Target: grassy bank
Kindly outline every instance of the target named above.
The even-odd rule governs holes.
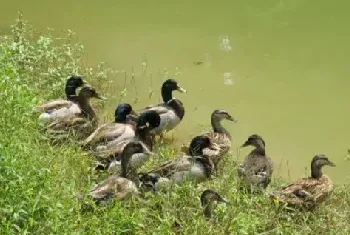
[[[233,156],[227,156],[223,176],[197,186],[189,184],[174,189],[171,193],[155,195],[148,194],[144,201],[133,200],[125,203],[116,202],[105,208],[96,208],[92,211],[81,213],[82,202],[90,202],[86,195],[91,186],[106,176],[97,175],[90,169],[91,163],[90,156],[81,151],[73,142],[58,146],[50,145],[40,132],[37,122],[37,114],[32,110],[36,105],[44,101],[61,96],[66,77],[74,73],[81,74],[100,90],[104,91],[103,85],[110,71],[100,66],[93,68],[86,68],[81,60],[84,52],[82,46],[75,43],[71,34],[64,38],[55,38],[50,32],[39,34],[26,25],[20,17],[12,28],[11,34],[1,38],[0,45],[0,91],[1,95],[0,106],[0,234],[171,234],[175,232],[173,225],[175,220],[181,224],[180,232],[184,234],[350,234],[350,189],[348,185],[336,186],[331,199],[314,213],[291,212],[287,214],[278,210],[272,206],[269,200],[261,196],[250,196],[237,192],[235,179],[236,171],[232,168]],[[216,220],[207,221],[202,217],[199,198],[202,191],[207,188],[213,188],[231,200],[231,205],[218,208]],[[148,162],[146,169],[175,157],[177,153],[168,145],[157,146],[157,157]],[[274,179],[273,185],[268,189],[272,190],[280,185],[279,179]]]

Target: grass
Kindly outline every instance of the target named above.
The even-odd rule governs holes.
[[[91,170],[92,159],[72,142],[54,146],[46,141],[37,123],[38,114],[33,111],[34,107],[41,102],[61,96],[66,77],[74,73],[81,74],[99,90],[105,90],[104,85],[112,71],[100,65],[95,68],[86,68],[81,59],[84,54],[83,46],[75,43],[71,31],[66,38],[55,38],[50,31],[44,34],[35,31],[19,17],[12,27],[12,33],[1,38],[0,45],[0,124],[0,234],[174,234],[176,231],[181,234],[339,234],[350,234],[350,192],[349,185],[337,185],[330,200],[313,213],[283,212],[274,207],[271,202],[262,196],[251,196],[238,192],[235,178],[236,172],[233,167],[234,157],[229,155],[225,160],[224,174],[219,178],[197,185],[188,183],[165,194],[147,194],[144,200],[132,200],[125,202],[114,201],[106,207],[96,207],[93,211],[83,212],[82,205],[90,200],[86,195],[91,187],[106,175],[98,175]],[[199,198],[202,191],[208,188],[215,189],[232,201],[230,205],[218,207],[216,217],[209,221],[203,218]],[[170,144],[157,145],[157,157],[146,164],[145,168],[149,168],[170,159],[175,158],[177,154]],[[280,186],[280,180],[275,178],[269,191]],[[176,220],[181,225],[177,228],[173,227]]]

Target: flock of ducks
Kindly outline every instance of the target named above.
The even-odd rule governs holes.
[[[212,112],[211,117],[212,131],[195,136],[190,142],[183,145],[181,149],[183,153],[177,160],[167,162],[147,172],[138,172],[139,168],[151,157],[155,156],[153,146],[158,137],[162,138],[164,133],[174,129],[184,118],[185,110],[182,102],[172,96],[172,91],[187,92],[173,79],[168,79],[162,84],[161,91],[163,102],[159,104],[146,107],[135,112],[130,104],[123,103],[119,104],[115,111],[115,120],[99,126],[96,112],[90,104],[90,98],[105,100],[94,88],[89,85],[79,76],[72,76],[67,79],[65,90],[66,99],[50,101],[37,107],[40,112],[39,122],[44,126],[43,130],[55,140],[63,140],[74,135],[79,141],[82,148],[92,154],[98,163],[95,170],[108,170],[111,174],[91,190],[90,194],[98,203],[105,202],[112,198],[123,200],[146,191],[160,192],[170,190],[172,185],[179,185],[188,180],[192,180],[198,183],[208,180],[215,174],[219,174],[217,170],[231,148],[231,135],[222,125],[223,120],[238,122],[228,112],[222,109],[217,109]],[[322,173],[322,166],[336,166],[324,155],[318,154],[311,160],[311,177],[300,179],[269,195],[275,204],[291,206],[307,209],[313,209],[333,191],[333,184],[329,177]],[[251,146],[254,148],[237,167],[237,175],[240,189],[252,194],[262,193],[270,183],[274,167],[272,159],[265,152],[266,143],[260,135],[254,134],[249,136],[241,147]],[[201,201],[205,216],[210,217],[215,203],[220,202],[228,203],[228,200],[223,197],[216,191],[208,189],[201,194]],[[76,89],[80,89],[79,94]]]

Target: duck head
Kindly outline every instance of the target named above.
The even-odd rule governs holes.
[[[72,75],[74,76],[69,77],[66,82],[65,91],[66,95],[69,100],[75,97],[76,97],[76,90],[77,88],[82,86],[87,83],[82,79],[82,77],[76,75]]]
[[[211,118],[219,121],[226,119],[227,120],[235,122],[235,123],[239,121],[238,120],[231,116],[226,110],[222,109],[218,109],[214,110],[211,116]]]
[[[217,150],[217,148],[211,141],[209,137],[205,136],[197,136],[192,139],[192,140],[189,147],[189,152],[191,156],[196,156],[203,155],[203,149],[208,148],[213,150]]]
[[[120,123],[125,123],[128,115],[134,115],[136,114],[133,110],[131,105],[126,103],[123,103],[119,104],[115,111],[115,122]]]
[[[163,84],[161,88],[161,92],[162,94],[163,100],[165,103],[172,99],[172,91],[174,91],[176,90],[182,93],[186,93],[187,92],[185,89],[178,85],[177,81],[173,79],[167,79]]]
[[[130,168],[129,166],[130,160],[133,154],[139,153],[143,153],[144,151],[144,149],[141,143],[137,141],[131,141],[125,146],[122,153],[121,154],[121,176],[126,178],[132,169],[128,169]]]
[[[96,92],[95,88],[89,86],[85,86],[80,90],[79,94],[79,98],[80,97],[87,99],[94,98],[102,100],[106,100],[106,98],[102,96],[98,93]]]
[[[254,134],[250,136],[249,137],[241,147],[254,146],[252,147],[258,148],[265,147],[265,142],[262,137],[256,134]]]
[[[229,202],[226,198],[222,197],[219,193],[213,190],[208,189],[202,192],[200,200],[201,200],[201,204],[203,208],[204,215],[208,218],[210,218],[212,215],[214,208],[215,203],[219,203],[221,202],[225,203],[229,203]]]
[[[327,165],[333,167],[337,166],[332,162],[323,154],[318,154],[314,156],[311,162],[311,176],[314,178],[318,178],[322,177],[322,167]]]

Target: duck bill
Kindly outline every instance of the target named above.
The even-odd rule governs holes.
[[[239,121],[237,119],[231,116],[227,118],[229,119],[228,120],[232,121],[233,122],[237,123]]]
[[[229,204],[230,202],[227,198],[223,197],[221,197],[219,201],[224,203]]]
[[[183,88],[179,86],[177,87],[177,91],[179,91],[181,93],[188,93],[186,92],[188,91]]]
[[[129,115],[134,116],[138,116],[138,114],[133,110],[132,110]]]
[[[250,144],[247,140],[245,143],[241,145],[241,149],[242,148],[249,146]]]
[[[330,161],[328,163],[329,166],[334,167],[336,166],[336,164]]]
[[[107,100],[107,98],[98,94],[97,93],[95,97],[98,99],[105,101]]]

